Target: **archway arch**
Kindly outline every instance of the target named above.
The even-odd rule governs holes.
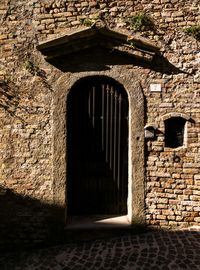
[[[142,90],[140,86],[139,80],[132,70],[128,72],[125,67],[114,67],[109,70],[96,72],[68,73],[62,74],[56,82],[53,89],[55,89],[53,103],[53,136],[54,140],[53,145],[53,178],[54,176],[53,189],[54,203],[62,208],[63,208],[63,214],[59,214],[60,218],[63,218],[63,215],[68,207],[68,201],[66,188],[68,179],[68,172],[67,161],[69,157],[69,153],[66,151],[67,147],[68,135],[67,124],[68,114],[66,105],[70,97],[70,92],[76,84],[78,82],[87,77],[94,76],[103,76],[108,77],[122,86],[127,91],[129,107],[128,120],[128,129],[129,131],[128,140],[128,194],[127,213],[129,220],[133,223],[137,222],[144,223],[145,219],[144,206],[144,128],[144,100]]]

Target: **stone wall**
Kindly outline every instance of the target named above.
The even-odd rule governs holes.
[[[61,36],[90,25],[99,19],[103,20],[109,28],[131,35],[138,35],[158,44],[164,60],[162,70],[158,70],[156,62],[152,69],[138,65],[126,67],[135,73],[141,84],[146,102],[145,113],[145,124],[154,123],[157,127],[156,141],[146,141],[146,171],[145,176],[146,206],[145,210],[147,224],[165,226],[186,226],[200,223],[200,171],[199,167],[200,155],[199,137],[200,125],[200,91],[199,87],[200,79],[199,68],[200,56],[199,41],[185,33],[184,29],[198,24],[200,17],[199,1],[157,0],[130,1],[98,0],[85,1],[67,0],[47,1],[31,0],[1,0],[0,5],[0,167],[0,184],[2,188],[2,198],[10,191],[20,196],[34,200],[46,205],[54,205],[53,186],[52,139],[52,100],[55,82],[61,76],[62,72],[46,62],[43,57],[35,48],[38,43]],[[192,120],[187,123],[187,146],[176,149],[166,148],[164,144],[164,116],[169,113],[184,113]],[[146,13],[153,23],[150,28],[137,30],[131,23],[131,17],[142,13]],[[160,83],[162,88],[162,92],[150,92],[149,88],[151,83]],[[32,211],[18,214],[13,217],[20,219],[33,215]],[[6,220],[5,211],[0,213]]]

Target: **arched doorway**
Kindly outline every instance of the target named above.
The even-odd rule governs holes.
[[[105,76],[90,76],[77,81],[70,91],[67,101],[67,154],[68,159],[67,164],[68,177],[67,182],[68,214],[73,215],[112,214],[127,214],[128,178],[128,97],[124,87],[113,79]]]

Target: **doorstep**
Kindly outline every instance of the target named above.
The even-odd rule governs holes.
[[[112,215],[99,215],[83,216],[79,215],[81,216],[68,216],[68,220],[65,229],[73,230],[80,229],[114,229],[114,228],[118,229],[122,229],[131,228],[131,224],[128,220],[128,219],[127,215],[116,216]]]

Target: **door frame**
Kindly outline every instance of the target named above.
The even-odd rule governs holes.
[[[53,184],[52,188],[54,205],[58,206],[62,210],[56,215],[59,220],[67,222],[67,162],[68,155],[67,150],[67,106],[68,94],[75,83],[79,80],[89,76],[106,76],[112,78],[124,87],[128,95],[129,109],[129,116],[128,127],[129,131],[128,160],[128,200],[127,204],[128,214],[127,214],[129,221],[133,224],[145,224],[145,218],[144,177],[145,173],[144,160],[144,98],[139,79],[133,71],[127,70],[125,66],[114,66],[109,70],[97,72],[65,73],[60,75],[53,86],[54,92],[52,103],[53,123],[52,127],[53,143]]]

